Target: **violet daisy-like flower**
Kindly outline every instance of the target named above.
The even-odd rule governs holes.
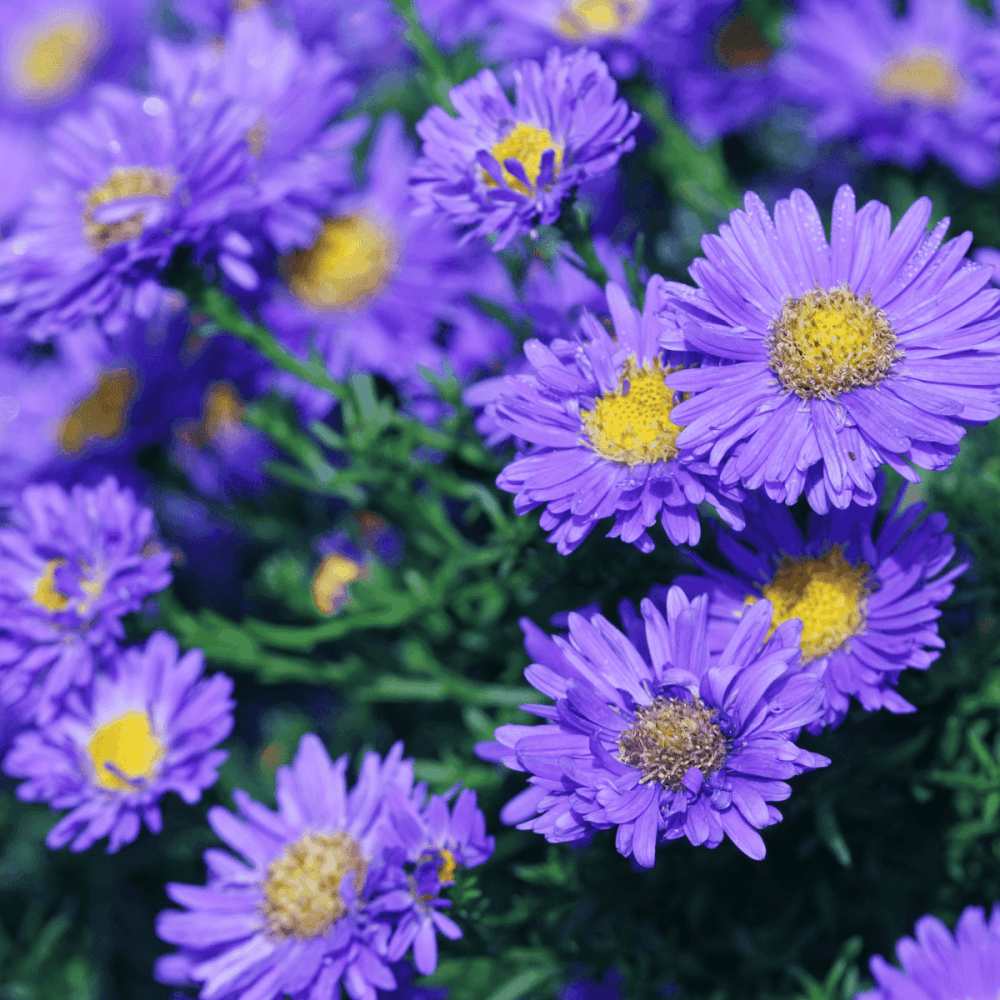
[[[676,586],[667,595],[664,615],[649,598],[642,601],[639,632],[630,640],[600,615],[569,614],[569,636],[549,638],[528,620],[521,620],[528,652],[536,661],[525,670],[527,680],[556,704],[521,706],[548,721],[539,726],[506,725],[496,729],[496,742],[476,745],[479,756],[530,774],[530,787],[510,801],[501,812],[502,820],[543,834],[551,843],[578,841],[596,830],[617,827],[616,848],[645,868],[654,865],[656,844],[686,836],[694,844],[715,848],[727,835],[742,852],[757,860],[765,856],[765,844],[757,831],[782,819],[772,802],[787,799],[791,790],[785,779],[830,762],[794,745],[801,728],[818,718],[823,690],[818,678],[800,669],[798,651],[799,622],[786,622],[768,638],[772,609],[765,599],[747,611],[722,653],[710,653],[707,641],[707,597],[690,601]]]
[[[903,493],[900,489],[886,521],[877,533],[873,530],[878,508],[855,505],[823,515],[811,514],[808,530],[803,534],[787,507],[760,497],[759,510],[748,519],[747,530],[738,538],[720,531],[717,544],[734,569],[730,572],[714,569],[692,554],[706,576],[683,576],[674,581],[690,594],[709,593],[710,649],[720,649],[728,642],[747,606],[765,597],[773,607],[772,629],[791,619],[802,620],[800,644],[803,665],[825,683],[823,714],[811,727],[812,732],[843,722],[852,695],[869,711],[885,708],[895,714],[916,711],[895,689],[904,668],[927,669],[945,645],[937,630],[938,606],[952,594],[955,579],[965,571],[967,563],[948,568],[956,552],[951,534],[946,533],[946,516],[939,511],[922,520],[925,503],[902,507]],[[875,486],[881,495],[884,476]]]
[[[476,793],[469,789],[462,789],[449,813],[447,796],[433,795],[419,811],[410,800],[409,829],[405,836],[411,845],[410,860],[417,863],[411,878],[412,906],[402,917],[389,944],[389,956],[392,961],[403,956],[412,944],[414,962],[418,972],[427,975],[433,973],[437,965],[437,931],[453,940],[462,937],[462,929],[441,911],[452,904],[440,895],[442,890],[453,884],[458,870],[478,866],[490,858],[495,846],[494,838],[486,835],[485,818],[477,806]]]
[[[172,555],[159,548],[151,511],[137,503],[134,494],[110,476],[93,489],[77,485],[69,493],[53,483],[26,487],[11,513],[10,524],[0,530],[0,700],[12,705],[27,700],[42,723],[53,717],[60,697],[71,687],[89,683],[96,656],[109,655],[124,633],[121,617],[140,608],[146,597],[169,586]]]
[[[268,1000],[288,996],[298,1000],[326,1000],[344,988],[353,1000],[376,1000],[376,990],[393,990],[397,984],[385,957],[394,913],[408,908],[410,896],[403,861],[410,844],[402,843],[392,815],[393,789],[408,798],[413,791],[412,761],[402,759],[402,744],[396,743],[384,760],[373,752],[366,755],[354,788],[346,789],[347,756],[332,762],[316,735],[306,734],[291,765],[278,770],[276,780],[277,813],[269,810],[238,789],[233,795],[241,818],[217,806],[207,814],[212,828],[240,857],[213,848],[204,854],[209,875],[207,886],[169,884],[166,892],[184,911],[166,910],[157,919],[157,934],[180,950],[158,961],[156,978],[170,984],[198,983],[204,1000]]]
[[[738,490],[719,487],[717,474],[706,462],[695,460],[675,444],[682,427],[672,415],[679,398],[664,382],[668,373],[697,362],[695,355],[661,351],[656,340],[663,326],[657,317],[663,305],[663,280],[656,275],[649,281],[643,314],[629,304],[621,287],[609,282],[607,298],[615,336],[590,314],[581,317],[582,340],[554,340],[550,346],[528,340],[524,351],[535,372],[507,378],[493,408],[494,420],[512,435],[532,444],[530,448],[505,468],[496,481],[501,488],[516,494],[515,510],[520,514],[545,504],[540,523],[563,555],[573,552],[600,519],[614,515],[615,522],[608,534],[650,552],[655,545],[647,530],[658,518],[673,544],[696,543],[701,536],[697,505],[708,500],[727,523],[740,528],[743,523]]]
[[[904,16],[896,17],[891,0],[806,0],[785,24],[788,46],[774,64],[786,99],[815,110],[810,130],[819,141],[843,136],[857,140],[867,157],[915,168],[932,155],[950,166],[966,183],[983,184],[1000,174],[997,145],[1000,134],[1000,28],[963,0],[911,0]]]
[[[325,218],[319,235],[309,248],[282,256],[279,268],[284,279],[261,309],[269,328],[291,348],[304,355],[311,347],[322,356],[334,377],[344,377],[352,371],[377,372],[410,393],[427,387],[417,372],[422,365],[441,374],[447,365],[462,378],[509,350],[510,334],[473,305],[472,295],[506,303],[513,295],[505,268],[485,244],[460,246],[455,231],[441,220],[415,216],[406,177],[415,157],[397,115],[384,116],[373,137],[365,188],[342,201],[338,213]]]
[[[668,375],[667,385],[690,394],[674,411],[674,419],[684,427],[676,442],[721,469],[721,483],[764,489],[770,498],[791,504],[804,492],[815,511],[876,502],[875,471],[885,462],[913,483],[920,479],[909,463],[934,470],[949,466],[968,424],[992,420],[1000,411],[999,292],[986,288],[992,269],[964,260],[973,235],[968,232],[941,246],[949,220],[943,219],[927,234],[932,207],[928,198],[917,199],[892,231],[889,207],[872,200],[857,212],[853,190],[844,184],[836,194],[828,243],[816,206],[800,189],[776,203],[773,222],[760,198],[748,191],[744,210],[732,211],[729,223],[701,240],[706,259],[696,259],[689,270],[699,287],[666,284],[681,336],[666,325],[663,347],[696,349],[724,363]]]
[[[88,112],[63,116],[50,133],[46,183],[38,186],[15,231],[0,243],[0,303],[11,329],[38,341],[95,329],[111,335],[121,334],[133,317],[150,318],[162,304],[165,293],[157,281],[176,247],[184,243],[200,245],[221,221],[248,207],[252,192],[250,181],[255,162],[246,141],[256,121],[250,107],[208,95],[186,94],[183,103],[157,94],[146,95],[108,86],[96,88]]]
[[[440,213],[472,234],[499,234],[494,248],[499,249],[537,224],[552,224],[559,216],[563,199],[580,183],[614,168],[621,156],[634,147],[633,132],[640,118],[616,95],[616,85],[600,55],[581,49],[566,55],[553,48],[542,64],[528,59],[514,68],[515,100],[512,105],[493,72],[487,69],[450,91],[450,99],[459,116],[453,119],[440,107],[432,107],[415,127],[423,140],[423,154],[411,174],[411,184],[422,211]]]
[[[657,69],[674,64],[700,7],[710,2],[715,7],[721,0],[700,0],[699,4],[676,0],[496,0],[491,4],[493,17],[485,39],[485,51],[491,61],[500,62],[519,57],[539,58],[554,44],[567,51],[580,45],[598,51],[607,62],[613,75],[618,78],[632,77],[644,67],[656,73]]]
[[[212,95],[211,100],[233,99],[246,106],[255,123],[244,138],[254,160],[253,209],[249,216],[219,230],[218,262],[225,274],[241,288],[255,289],[260,280],[249,259],[254,249],[250,237],[261,231],[280,253],[311,244],[321,226],[321,213],[327,210],[334,195],[343,194],[352,185],[351,148],[368,127],[364,117],[336,125],[329,125],[355,95],[356,87],[346,77],[346,63],[326,44],[309,51],[289,32],[277,28],[269,11],[262,7],[233,15],[222,43],[191,47],[173,46],[159,39],[152,47],[152,71],[157,90],[182,103],[191,94]]]
[[[137,838],[142,822],[156,834],[163,828],[158,802],[166,792],[175,791],[188,805],[199,801],[202,791],[215,783],[218,767],[228,755],[214,748],[229,734],[233,725],[232,681],[222,673],[203,679],[204,657],[199,649],[180,656],[175,639],[157,631],[142,648],[131,648],[116,655],[88,689],[71,693],[62,712],[43,727],[20,733],[2,765],[9,776],[27,779],[16,788],[18,797],[27,801],[47,801],[53,809],[71,809],[50,831],[45,842],[54,849],[71,843],[71,850],[82,851],[107,835],[109,854]]]
[[[939,919],[930,915],[922,916],[915,925],[915,938],[903,937],[897,942],[896,951],[902,970],[896,968],[877,955],[871,958],[870,967],[877,984],[875,990],[859,993],[856,1000],[990,1000],[994,1000],[1000,990],[1000,904],[995,904],[988,920],[982,907],[967,907],[960,916],[953,935]]]

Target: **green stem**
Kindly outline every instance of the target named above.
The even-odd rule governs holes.
[[[647,154],[673,196],[691,206],[707,226],[715,224],[733,209],[741,206],[742,200],[729,174],[719,142],[702,147],[695,143],[673,117],[660,90],[646,86],[637,86],[629,89],[627,98],[657,130],[660,138]]]
[[[420,59],[428,95],[432,102],[440,105],[451,114],[456,114],[449,98],[449,92],[455,84],[445,58],[437,49],[432,39],[420,24],[412,0],[391,0],[393,6],[407,26],[403,33],[403,37]]]
[[[569,261],[603,290],[610,280],[608,273],[596,254],[588,220],[584,207],[575,200],[562,213],[556,225],[584,265],[569,255],[565,258]]]

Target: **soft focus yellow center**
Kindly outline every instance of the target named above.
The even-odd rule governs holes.
[[[541,169],[542,155],[549,149],[555,150],[554,176],[558,176],[562,165],[563,149],[555,141],[548,129],[519,122],[507,135],[492,146],[491,153],[501,166],[504,179],[512,189],[527,195],[532,195]],[[503,166],[507,159],[513,159],[520,162],[532,186],[530,189]],[[483,179],[487,186],[496,187],[498,183],[484,170]]]
[[[783,623],[792,619],[800,619],[803,624],[800,646],[803,662],[808,663],[841,648],[848,639],[862,631],[866,621],[866,600],[871,591],[868,585],[869,566],[863,563],[856,567],[845,560],[841,546],[837,543],[821,558],[795,559],[785,555],[772,581],[762,587],[762,596],[772,602],[774,610],[768,637]],[[759,599],[749,595],[744,601],[748,607]]]
[[[268,131],[267,125],[263,118],[259,118],[253,127],[247,134],[246,138],[248,149],[252,156],[259,158],[263,153],[267,145]]]
[[[335,613],[342,607],[348,596],[346,586],[363,577],[365,570],[364,566],[345,556],[334,553],[324,558],[313,577],[312,590],[314,602],[318,610],[324,614],[331,615]]]
[[[960,73],[939,52],[919,52],[899,56],[886,63],[876,78],[875,89],[883,96],[893,101],[909,100],[930,105],[947,105],[954,102],[963,88],[964,82]]]
[[[441,848],[438,852],[439,857],[438,872],[438,879],[443,884],[449,884],[454,882],[456,873],[459,866],[452,852],[445,848]]]
[[[596,401],[594,409],[581,411],[582,424],[592,447],[605,458],[633,467],[638,465],[671,460],[677,456],[676,437],[683,428],[673,423],[670,418],[675,403],[680,401],[677,394],[664,384],[664,376],[677,368],[663,368],[659,359],[637,368],[634,356],[627,360],[616,391],[607,391]]]
[[[718,770],[723,766],[728,750],[728,743],[718,723],[716,710],[707,708],[696,697],[693,702],[660,697],[650,705],[637,707],[633,725],[621,733],[618,739],[618,760],[643,772],[639,783],[655,781],[664,787],[677,790],[690,767],[698,767],[704,775]]]
[[[94,770],[94,781],[101,788],[117,791],[132,790],[152,776],[157,763],[163,755],[163,746],[152,733],[148,716],[143,712],[133,710],[95,730],[87,747]]]
[[[56,559],[48,562],[42,574],[36,582],[32,595],[34,602],[46,609],[53,612],[65,610],[69,601],[68,597],[56,589],[55,582],[55,574],[58,568],[66,563],[64,559]]]
[[[570,0],[561,10],[555,22],[555,31],[566,38],[575,41],[593,38],[621,36],[641,20],[645,13],[645,5],[628,0]]]
[[[24,37],[14,58],[15,86],[27,98],[42,102],[59,98],[76,86],[96,55],[101,43],[100,23],[82,12],[59,11],[58,22],[40,25]]]
[[[363,887],[367,865],[357,840],[345,831],[307,834],[286,847],[285,852],[269,865],[267,877],[262,886],[264,898],[262,910],[267,932],[276,939],[309,939],[326,933],[348,909],[340,890],[343,878],[352,872],[354,876],[353,883],[358,892]]]
[[[727,68],[737,70],[766,64],[770,59],[774,51],[764,38],[757,23],[748,15],[742,14],[726,24],[720,32],[715,42],[715,53],[720,63]]]
[[[205,447],[216,443],[222,435],[240,423],[245,412],[245,408],[235,387],[227,382],[221,381],[213,383],[207,388],[202,401],[202,415],[199,421],[185,424],[177,432],[179,438],[194,447]]]
[[[770,364],[784,387],[804,399],[834,397],[862,386],[875,386],[888,376],[893,363],[904,355],[897,345],[897,338],[885,313],[872,303],[869,292],[861,299],[843,282],[830,292],[817,288],[797,298],[786,298],[780,314],[771,326],[768,342]]]
[[[94,249],[101,252],[112,246],[138,237],[143,231],[146,211],[140,210],[117,222],[102,223],[95,220],[94,213],[98,207],[121,199],[148,196],[168,198],[174,190],[176,180],[165,173],[148,167],[115,167],[105,181],[89,192],[82,217],[84,236]]]
[[[282,259],[282,270],[289,288],[301,300],[318,310],[352,309],[359,307],[375,296],[387,283],[396,267],[397,257],[395,242],[390,232],[364,214],[327,219],[318,238],[308,250],[291,252]]]
[[[130,368],[119,368],[102,373],[94,390],[77,404],[64,419],[57,433],[57,440],[64,453],[74,455],[80,452],[93,440],[115,441],[124,433],[129,410],[138,388],[138,379]]]

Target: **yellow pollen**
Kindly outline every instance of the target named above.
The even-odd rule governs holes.
[[[48,562],[42,574],[37,580],[32,595],[34,602],[49,611],[57,612],[65,610],[69,602],[68,597],[56,589],[55,582],[55,574],[58,568],[66,563],[64,559],[56,559]]]
[[[166,199],[171,195],[177,181],[167,174],[149,167],[115,167],[104,182],[91,190],[87,196],[82,216],[84,236],[95,250],[102,252],[110,247],[135,238],[143,233],[146,211],[141,209],[119,221],[102,223],[95,220],[94,213],[99,207],[122,199],[149,196]]]
[[[638,465],[671,460],[677,456],[676,437],[683,428],[673,423],[670,418],[674,405],[680,401],[679,395],[665,385],[664,376],[680,368],[663,368],[658,358],[638,368],[634,356],[627,360],[616,391],[606,391],[595,403],[594,409],[581,411],[582,424],[593,449],[606,458],[633,467]]]
[[[325,219],[320,235],[308,250],[291,252],[281,259],[281,268],[289,288],[300,300],[319,310],[355,309],[363,305],[380,292],[390,279],[397,263],[397,250],[391,233],[364,214]]]
[[[860,299],[844,282],[827,292],[818,287],[797,298],[786,297],[781,312],[768,330],[769,364],[786,390],[795,392],[802,399],[835,397],[862,386],[874,386],[890,375],[893,364],[903,357],[903,350],[897,347],[897,337],[884,311],[873,304],[869,292]]]
[[[95,388],[75,406],[63,420],[57,432],[57,440],[63,452],[72,455],[79,454],[92,440],[115,441],[124,433],[129,410],[138,388],[138,380],[134,372],[127,367],[102,372]]]
[[[939,53],[930,51],[905,54],[893,58],[883,66],[875,81],[875,88],[880,95],[892,101],[908,100],[931,105],[949,105],[954,103],[965,85],[960,72]]]
[[[774,609],[768,638],[783,622],[798,618],[803,624],[800,646],[803,663],[807,663],[827,655],[843,646],[849,638],[862,632],[866,623],[866,602],[871,590],[869,586],[869,565],[862,563],[856,567],[845,560],[841,546],[837,543],[821,558],[795,558],[785,555],[772,581],[761,588],[763,597],[771,601]],[[759,598],[748,596],[744,603],[748,606],[756,603]]]
[[[59,23],[40,25],[22,39],[12,61],[15,68],[15,87],[28,99],[44,103],[61,97],[77,85],[96,55],[101,45],[101,26],[95,19],[82,12],[71,12],[58,11]]]
[[[348,598],[347,585],[365,577],[365,566],[345,556],[335,553],[325,556],[314,575],[312,585],[312,592],[315,605],[322,614],[331,615],[339,611]]]
[[[296,938],[300,940],[313,938],[327,933],[337,920],[347,912],[347,905],[341,894],[341,883],[348,874],[354,873],[353,885],[360,892],[364,884],[367,864],[357,840],[347,832],[339,830],[332,833],[306,834],[287,846],[281,856],[271,863],[263,886],[262,913],[268,935],[278,939]]]
[[[774,51],[764,38],[757,23],[747,15],[741,14],[726,24],[717,37],[714,49],[717,58],[721,64],[727,68],[736,70],[763,65],[769,61]]]
[[[541,158],[548,149],[554,149],[554,177],[560,173],[563,157],[563,148],[554,140],[548,129],[521,122],[517,124],[507,135],[492,146],[491,153],[501,167],[504,180],[514,190],[526,195],[532,195],[541,170]],[[519,160],[532,187],[528,187],[505,168],[504,164],[507,159]],[[496,181],[484,169],[482,178],[488,187],[498,186]]]
[[[164,748],[152,732],[149,719],[145,712],[133,710],[96,729],[87,746],[93,768],[95,784],[104,789],[114,791],[125,791],[135,789],[152,776],[156,765],[164,753]]]
[[[554,26],[557,33],[570,40],[579,41],[591,38],[616,37],[624,34],[641,21],[645,13],[645,4],[627,0],[570,0],[560,12]]]
[[[696,696],[693,702],[661,697],[648,706],[640,706],[635,710],[636,721],[618,737],[618,761],[642,771],[641,783],[654,781],[666,788],[678,790],[684,777],[690,767],[697,767],[706,775],[722,768],[730,746],[718,723],[716,710],[707,708]]]
[[[438,852],[440,859],[440,863],[438,867],[438,879],[443,884],[450,884],[454,882],[456,873],[459,866],[452,852],[445,848],[441,848]]]
[[[241,422],[245,412],[245,408],[237,391],[229,382],[220,381],[210,384],[205,393],[202,402],[202,413],[200,421],[187,423],[178,430],[177,434],[180,439],[195,447],[207,447],[218,441],[220,436]]]

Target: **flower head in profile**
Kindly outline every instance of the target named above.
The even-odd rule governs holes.
[[[927,234],[932,207],[928,198],[917,199],[892,231],[889,207],[872,200],[856,212],[854,192],[845,184],[836,194],[829,242],[813,200],[800,189],[776,203],[773,221],[760,198],[751,192],[718,233],[701,240],[706,259],[696,259],[689,270],[698,288],[669,282],[666,290],[678,327],[665,326],[664,347],[697,349],[723,363],[669,374],[667,385],[690,394],[673,412],[683,429],[676,442],[721,469],[721,483],[764,489],[771,499],[791,504],[804,492],[816,512],[876,502],[875,471],[885,462],[912,483],[920,479],[909,463],[928,469],[945,469],[955,456],[966,426],[992,419],[1000,412],[1000,293],[987,287],[992,269],[964,260],[973,235],[968,232],[941,246],[949,220],[942,220]]]
[[[1000,904],[995,904],[988,919],[982,907],[968,907],[961,913],[953,935],[940,920],[930,915],[921,917],[915,925],[915,938],[903,937],[897,942],[896,951],[902,970],[891,965],[881,956],[872,956],[869,966],[877,984],[876,989],[858,994],[858,1000],[952,1000],[959,996],[968,1000],[994,1000],[1000,990]]]
[[[209,873],[207,886],[169,884],[166,893],[184,909],[163,911],[157,921],[157,934],[180,949],[158,961],[156,973],[161,983],[199,983],[203,996],[229,1000],[337,996],[341,985],[354,1000],[376,1000],[376,990],[393,990],[397,985],[385,955],[396,913],[409,908],[411,896],[404,861],[412,846],[393,817],[393,803],[413,795],[412,761],[402,759],[402,745],[397,743],[384,758],[369,752],[352,789],[346,787],[347,756],[331,761],[316,735],[306,734],[291,765],[278,769],[276,781],[277,812],[271,811],[238,789],[234,794],[239,817],[218,806],[209,810],[209,821],[216,834],[239,856],[212,848],[204,854]]]
[[[2,765],[9,776],[26,779],[16,791],[26,801],[47,801],[52,808],[71,810],[50,831],[45,843],[52,849],[70,844],[73,851],[81,851],[107,836],[109,854],[137,838],[142,821],[155,834],[163,828],[158,802],[166,792],[176,792],[188,805],[199,801],[202,791],[215,783],[218,767],[228,754],[215,748],[233,729],[232,681],[222,673],[203,679],[204,657],[199,649],[180,656],[175,639],[157,631],[142,648],[130,648],[115,656],[87,690],[75,691],[67,699],[63,710],[42,728],[30,728],[18,736]]]
[[[500,487],[516,494],[515,510],[520,514],[545,504],[540,523],[563,555],[572,552],[603,517],[616,517],[609,534],[648,552],[655,546],[646,529],[659,520],[673,544],[696,543],[701,535],[697,505],[706,500],[734,527],[743,526],[738,490],[720,488],[713,468],[676,446],[681,427],[672,417],[679,396],[664,383],[668,373],[697,362],[695,355],[661,350],[656,341],[662,325],[656,316],[662,304],[663,281],[657,275],[649,281],[643,314],[629,304],[621,287],[609,282],[606,295],[614,335],[591,314],[580,318],[581,339],[526,342],[525,353],[534,370],[531,374],[507,377],[491,411],[496,422],[510,434],[531,444],[527,451],[506,467],[496,481]]]
[[[411,174],[412,189],[424,212],[441,214],[474,234],[497,234],[496,250],[536,225],[556,222],[564,198],[581,182],[609,171],[634,144],[633,132],[640,120],[616,94],[616,85],[598,54],[581,49],[567,55],[552,49],[543,64],[528,60],[515,67],[515,100],[512,105],[493,72],[487,69],[450,91],[450,99],[459,116],[453,119],[440,107],[432,107],[416,126],[423,141],[423,154]]]
[[[411,846],[409,860],[416,863],[411,878],[411,906],[403,915],[389,943],[389,958],[394,961],[404,955],[412,944],[414,963],[418,972],[429,976],[437,966],[437,932],[454,941],[462,936],[462,929],[443,912],[452,904],[442,893],[455,882],[458,870],[479,866],[491,857],[495,844],[494,838],[486,835],[485,818],[478,806],[475,792],[464,788],[458,795],[450,812],[448,806],[448,796],[432,795],[421,808],[411,798],[406,822],[397,820]]]
[[[676,586],[668,592],[663,612],[646,598],[628,638],[600,615],[569,614],[569,636],[550,638],[525,619],[526,648],[536,661],[526,669],[526,679],[556,704],[521,706],[548,721],[538,726],[506,725],[496,729],[496,742],[476,745],[479,756],[530,774],[530,787],[505,805],[500,819],[543,834],[551,842],[579,841],[595,830],[617,827],[616,849],[647,869],[654,864],[656,844],[686,836],[692,844],[716,848],[727,835],[742,852],[757,860],[765,856],[765,844],[757,831],[783,818],[771,802],[787,799],[791,790],[785,779],[830,762],[794,745],[801,728],[817,719],[822,699],[822,684],[799,666],[797,622],[788,622],[768,636],[773,609],[765,599],[747,611],[722,653],[710,653],[707,642],[707,597],[690,600]]]
[[[952,594],[955,579],[968,568],[965,563],[949,568],[955,553],[952,535],[946,533],[946,517],[941,511],[921,520],[926,504],[902,505],[904,493],[901,489],[881,530],[873,530],[878,508],[853,505],[846,510],[811,516],[807,532],[801,531],[787,507],[761,498],[758,511],[749,517],[746,531],[737,537],[720,531],[717,544],[733,568],[728,572],[712,568],[693,555],[706,576],[685,576],[674,581],[689,594],[709,593],[709,648],[722,649],[748,606],[765,597],[773,606],[772,629],[793,618],[803,622],[800,643],[803,665],[823,681],[825,690],[822,714],[810,731],[837,725],[845,718],[852,695],[869,711],[883,708],[896,713],[916,711],[895,689],[903,669],[927,669],[945,645],[937,630],[938,606]],[[881,495],[885,484],[883,475],[876,486]]]
[[[905,15],[897,16],[890,0],[872,0],[863,4],[847,0],[806,0],[786,22],[787,47],[774,63],[786,100],[809,107],[815,113],[810,126],[815,139],[855,138],[868,158],[918,168],[930,155],[949,165],[967,184],[985,184],[1000,173],[997,143],[1000,136],[1000,27],[963,0],[910,0]]]
[[[137,503],[134,494],[110,476],[93,488],[76,485],[68,492],[53,483],[26,487],[12,512],[10,524],[0,530],[0,682],[0,699],[9,704],[27,701],[43,723],[54,715],[59,700],[70,687],[89,684],[96,656],[107,656],[124,633],[120,618],[140,608],[147,597],[165,588],[171,581],[169,569],[173,557],[158,544],[151,511]]]

